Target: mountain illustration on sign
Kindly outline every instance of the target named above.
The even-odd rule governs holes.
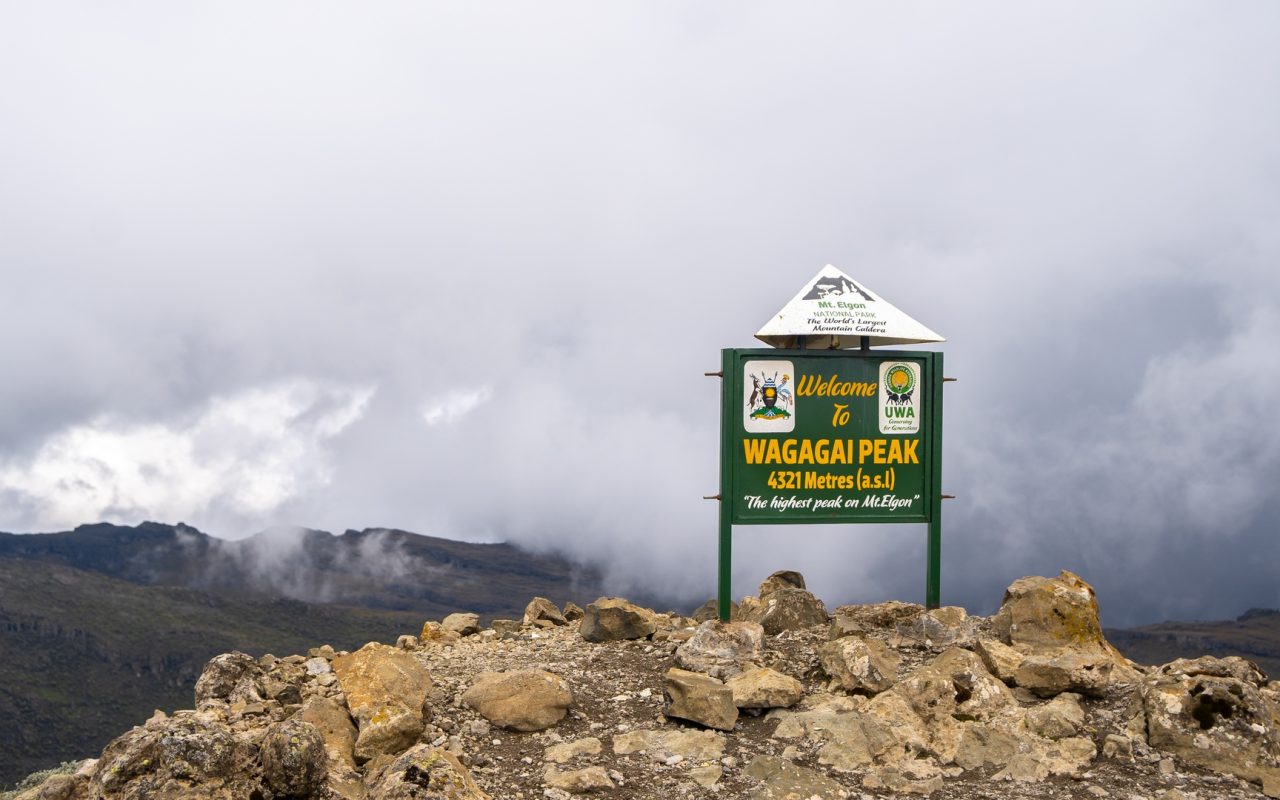
[[[853,281],[843,275],[835,276],[820,275],[803,299],[808,300],[824,299],[828,297],[852,294],[859,294],[865,301],[873,302],[873,298]]]
[[[786,386],[791,376],[783,374],[780,383],[776,372],[771,378],[762,373],[760,375],[750,374],[754,387],[747,404],[749,416],[754,419],[772,420],[790,418],[791,414],[783,407],[794,404],[793,392]]]

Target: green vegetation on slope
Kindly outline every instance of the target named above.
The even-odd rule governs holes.
[[[148,718],[157,707],[167,711],[191,707],[194,683],[209,657],[227,651],[294,653],[324,643],[351,650],[371,640],[392,641],[400,633],[415,632],[425,617],[415,612],[381,611],[309,604],[281,598],[245,596],[169,587],[141,586],[69,567],[20,559],[0,559],[0,716],[8,722],[0,732],[0,783],[10,783],[58,761],[97,753],[113,737]]]

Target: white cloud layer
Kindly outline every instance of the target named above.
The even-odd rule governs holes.
[[[448,391],[443,397],[426,402],[421,410],[423,421],[429,426],[455,423],[481,404],[489,400],[492,394],[490,386],[482,386],[474,389],[461,389]]]
[[[198,6],[145,1],[126,6],[9,4],[0,8],[0,476],[0,530],[48,530],[105,518],[177,520],[233,538],[276,524],[330,529],[392,527],[468,539],[505,539],[604,562],[618,591],[705,600],[715,589],[717,461],[719,348],[741,345],[824,264],[831,262],[946,338],[945,489],[942,601],[990,610],[1012,579],[1071,567],[1097,585],[1108,623],[1237,614],[1250,606],[1280,606],[1279,444],[1268,416],[1277,399],[1276,323],[1280,310],[1280,4],[1259,2],[873,4],[854,2],[707,4],[548,2],[532,4],[318,4],[303,15],[286,6],[231,2]],[[828,603],[923,598],[923,531],[916,526],[809,528],[737,531],[734,591],[745,594],[773,569],[800,568]]]
[[[52,528],[72,527],[86,520],[135,522],[143,518],[168,520],[217,518],[228,521],[269,520],[285,503],[323,488],[331,481],[333,466],[328,444],[363,416],[374,393],[373,388],[332,386],[308,380],[291,380],[212,399],[189,420],[167,423],[139,423],[103,416],[53,434],[27,459],[10,459],[0,467],[0,486],[33,516],[26,522]]]

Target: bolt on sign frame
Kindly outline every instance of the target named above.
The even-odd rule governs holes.
[[[721,621],[730,615],[732,528],[735,524],[927,523],[926,606],[936,609],[940,602],[942,389],[943,353],[878,350],[795,350],[769,349],[722,349],[718,608]]]

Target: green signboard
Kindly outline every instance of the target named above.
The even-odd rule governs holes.
[[[721,616],[727,619],[730,530],[733,524],[925,523],[930,526],[925,600],[931,607],[938,604],[942,398],[942,354],[937,352],[844,350],[727,349],[722,351],[721,556]]]

